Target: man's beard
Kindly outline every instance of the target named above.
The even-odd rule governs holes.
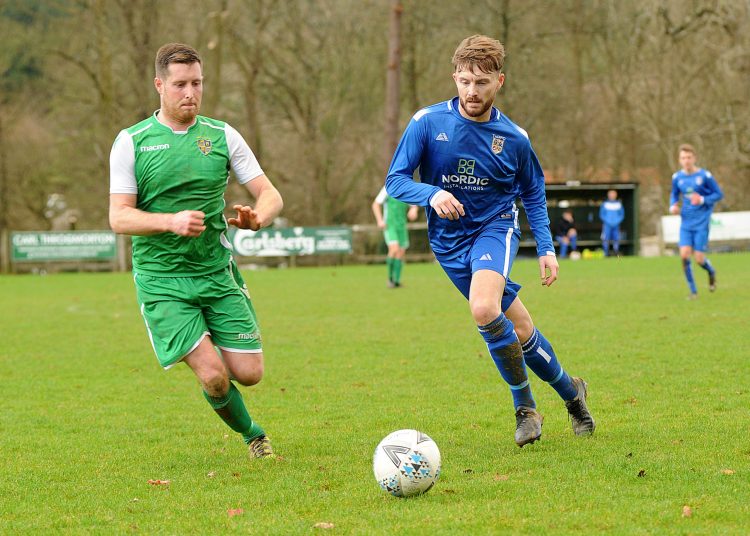
[[[182,124],[188,124],[192,123],[195,119],[199,112],[199,105],[195,102],[195,107],[191,108],[184,108],[179,104],[175,106],[170,106],[167,111],[172,117],[175,120]]]
[[[494,98],[483,103],[479,111],[470,111],[467,106],[469,103],[464,99],[460,99],[460,103],[464,111],[468,116],[473,117],[478,117],[484,114],[493,106]]]

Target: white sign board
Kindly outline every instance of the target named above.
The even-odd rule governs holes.
[[[750,211],[744,211],[740,212],[726,212],[714,213],[711,217],[709,237],[711,241],[738,240],[746,240],[750,239]],[[663,242],[667,244],[676,244],[679,240],[679,231],[681,218],[677,215],[661,216],[661,230]]]

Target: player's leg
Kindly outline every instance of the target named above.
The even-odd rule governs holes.
[[[228,377],[245,386],[255,385],[262,379],[264,371],[264,361],[260,332],[255,313],[245,284],[233,261],[229,267],[224,270],[205,276],[202,280],[203,311],[208,328],[212,335],[213,342],[221,351],[222,362],[226,369]],[[217,404],[227,403],[232,415],[241,423],[243,440],[250,446],[250,454],[254,457],[265,457],[273,455],[270,444],[262,427],[251,418],[240,392],[230,380],[229,393],[230,399],[213,401]]]
[[[570,243],[568,236],[558,236],[557,238],[559,245],[560,250],[559,251],[559,256],[562,260],[562,258],[566,258],[568,250]]]
[[[619,226],[613,226],[611,230],[611,240],[613,247],[613,251],[615,256],[619,256],[620,246],[620,230]]]
[[[248,412],[240,392],[229,378],[229,372],[224,362],[215,349],[209,336],[203,338],[199,345],[189,354],[184,358],[184,362],[191,368],[201,384],[205,398],[220,418],[233,430],[242,435],[244,441],[248,443],[257,437],[264,435],[262,428],[253,421]]]
[[[570,248],[571,253],[572,252],[577,250],[577,233],[576,229],[570,229],[568,232],[568,236]]]
[[[605,257],[609,255],[609,242],[608,238],[609,234],[609,229],[608,225],[604,224],[602,229],[601,238],[603,251]]]
[[[406,250],[409,246],[408,231],[405,225],[403,226],[399,226],[395,231],[398,242],[398,247],[395,258],[394,265],[393,280],[396,287],[401,286],[401,277],[402,271],[405,261]]]
[[[396,262],[399,248],[398,239],[393,229],[389,229],[385,232],[387,248],[388,248],[386,261],[388,273],[388,286],[392,288],[396,286],[394,281],[396,266]]]
[[[688,285],[690,293],[689,298],[693,298],[697,297],[697,290],[693,276],[691,262],[691,258],[693,250],[694,236],[694,232],[680,227],[679,249],[684,275]]]
[[[583,379],[570,377],[561,365],[551,344],[535,326],[531,317],[520,298],[515,298],[505,312],[506,316],[513,322],[519,340],[524,341],[522,345],[525,362],[538,377],[552,386],[565,403],[571,418],[572,427],[576,435],[585,435],[592,434],[595,428],[595,423],[586,405],[587,385]]]
[[[533,398],[526,371],[521,345],[514,331],[513,324],[501,311],[500,303],[506,279],[499,273],[486,268],[473,272],[469,296],[469,303],[472,315],[480,333],[484,338],[492,358],[500,374],[510,388],[516,413],[517,424],[515,438],[516,443],[520,446],[536,441],[541,435],[542,418],[536,410],[536,404]]]
[[[696,263],[708,273],[709,279],[709,290],[713,293],[716,289],[716,272],[710,261],[705,254],[708,244],[708,227],[707,229],[696,232],[693,254]]]

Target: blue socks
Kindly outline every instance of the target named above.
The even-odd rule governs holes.
[[[532,408],[537,408],[532,395],[525,366],[522,347],[514,331],[512,322],[501,312],[497,318],[488,324],[478,327],[480,333],[486,341],[490,354],[499,372],[510,388],[513,399],[514,407],[524,406]]]
[[[691,263],[691,259],[682,259],[684,272],[691,294],[697,294],[697,290],[692,271]],[[707,260],[705,264],[710,265]]]
[[[711,264],[708,258],[704,258],[704,264],[699,264],[699,266],[708,272],[711,276],[715,276],[715,270]]]
[[[563,400],[573,400],[577,394],[577,391],[573,384],[571,379],[561,366],[549,341],[535,328],[534,332],[528,340],[522,346],[524,358],[527,365],[538,377],[552,386]]]

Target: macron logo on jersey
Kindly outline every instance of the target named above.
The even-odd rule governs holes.
[[[147,152],[163,150],[168,149],[170,148],[170,144],[160,144],[156,145],[146,146],[141,146],[140,148],[140,152]]]
[[[437,141],[441,141],[448,142],[449,140],[447,135],[445,132],[441,132],[435,139]]]

